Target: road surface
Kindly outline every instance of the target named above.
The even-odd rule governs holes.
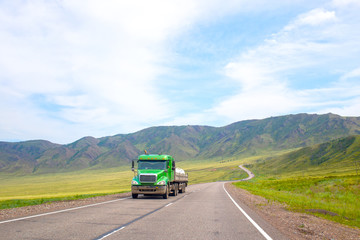
[[[248,175],[248,177],[247,178],[240,180],[242,181],[246,181],[251,179],[255,176],[251,171],[244,167],[242,166],[244,165],[239,165],[239,169],[240,168],[245,171]]]
[[[165,199],[156,196],[152,197],[144,197],[140,195],[138,199],[125,198],[100,204],[63,211],[45,215],[11,221],[0,222],[0,239],[122,239],[244,239],[285,239],[277,230],[253,213],[237,200],[236,201],[240,206],[236,206],[227,193],[222,182],[190,185],[183,194]],[[250,220],[243,214],[239,208],[244,209],[249,216]],[[251,220],[255,222],[254,226]]]

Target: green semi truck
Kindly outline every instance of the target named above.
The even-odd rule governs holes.
[[[176,196],[179,192],[184,193],[188,183],[188,175],[181,169],[175,167],[175,161],[173,157],[169,155],[160,155],[147,154],[138,156],[137,165],[137,172],[135,169],[135,161],[132,161],[132,171],[136,172],[131,184],[132,198],[137,198],[139,194],[150,195],[161,195],[165,200],[170,195]]]

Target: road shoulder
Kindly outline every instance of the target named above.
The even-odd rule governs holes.
[[[244,204],[264,219],[271,225],[278,230],[284,235],[290,239],[360,239],[360,229],[355,229],[333,222],[313,216],[308,214],[293,212],[286,210],[286,205],[273,202],[268,202],[265,198],[251,194],[247,191],[236,187],[231,183],[226,183],[225,186],[226,189],[236,201]]]
[[[18,218],[26,217],[41,214],[57,211],[61,210],[74,208],[94,204],[128,197],[132,194],[128,193],[122,193],[118,194],[110,195],[89,198],[79,200],[61,201],[54,202],[37,205],[6,209],[0,209],[0,221],[3,221]]]

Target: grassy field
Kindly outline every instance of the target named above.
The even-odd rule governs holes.
[[[193,184],[218,181],[236,180],[246,178],[248,175],[243,171],[239,169],[238,165],[242,164],[244,160],[223,160],[217,161],[205,161],[183,162],[179,163],[179,166],[187,172],[189,176],[189,184]]]
[[[46,202],[84,198],[88,197],[126,192],[130,191],[130,182],[134,174],[129,167],[124,167],[99,170],[86,170],[74,172],[50,174],[24,175],[19,175],[0,173],[0,181],[1,185],[0,192],[0,209],[39,204]],[[189,175],[189,184],[208,182],[223,180],[235,180],[247,177],[247,174],[240,170],[237,166],[243,161],[231,159],[233,160],[211,161],[201,161],[189,162],[191,161],[178,162],[177,165],[185,170]]]
[[[0,193],[0,209],[28,205],[33,205],[45,202],[63,200],[68,200],[115,193],[125,192],[130,190],[129,182],[134,173],[123,168],[118,168],[116,169],[112,169],[74,172],[66,173],[29,175],[23,175],[23,176],[7,174],[0,174],[0,180],[1,184]]]
[[[351,136],[346,138],[334,140],[329,142],[275,155],[259,157],[246,165],[249,169],[253,171],[257,177],[249,182],[243,182],[235,183],[235,186],[246,189],[252,193],[267,198],[269,202],[274,201],[285,203],[289,206],[289,209],[296,211],[306,212],[351,226],[360,228],[360,172],[356,164],[360,158],[360,136]]]
[[[351,226],[360,228],[360,203],[359,199],[360,193],[360,177],[356,175],[336,175],[338,176],[307,177],[277,178],[256,179],[249,182],[238,182],[233,185],[245,189],[254,194],[262,196],[266,198],[270,201],[276,201],[285,203],[289,206],[290,210],[310,213],[322,217]]]

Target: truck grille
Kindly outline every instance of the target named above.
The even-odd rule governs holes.
[[[144,175],[146,174],[141,174],[139,178],[140,182],[145,182],[152,183],[156,182],[156,180],[157,176],[155,174],[147,175],[149,174]]]

